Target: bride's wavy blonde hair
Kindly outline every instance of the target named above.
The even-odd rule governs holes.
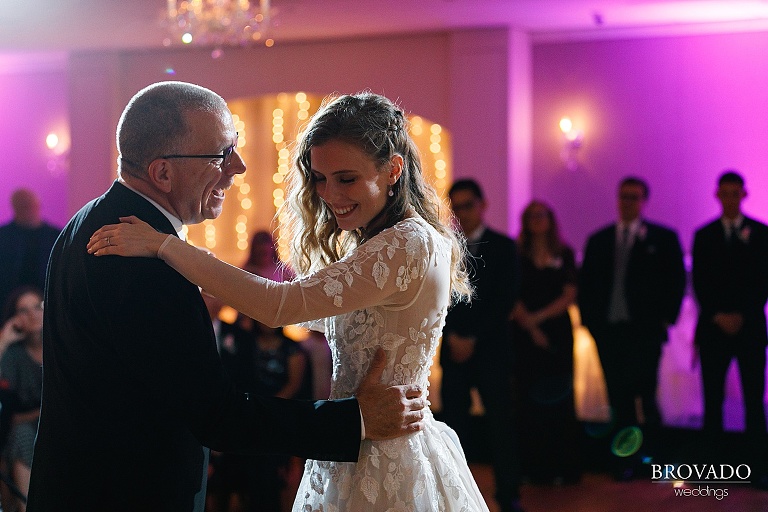
[[[451,228],[451,211],[424,179],[418,150],[408,132],[408,120],[401,109],[385,97],[368,92],[327,97],[300,135],[294,150],[294,164],[287,178],[287,199],[280,211],[281,224],[280,235],[289,244],[292,268],[300,275],[305,275],[331,264],[374,235],[404,219],[412,208],[452,244],[451,270],[451,289],[454,300],[468,300],[472,292],[465,265],[466,244],[464,238]],[[384,170],[394,155],[400,155],[404,162],[401,177],[392,187],[393,196],[388,197],[385,207],[366,228],[345,232],[340,229],[332,212],[317,193],[311,170],[310,148],[324,144],[332,140],[337,140],[354,145],[372,158],[378,170]]]

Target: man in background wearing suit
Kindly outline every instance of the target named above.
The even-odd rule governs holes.
[[[46,268],[51,250],[61,230],[45,222],[42,217],[40,200],[34,191],[24,188],[14,190],[11,196],[11,205],[13,212],[12,221],[0,227],[0,308],[4,305],[11,291],[23,285],[30,285],[42,290],[44,289]]]
[[[645,442],[642,453],[647,455],[658,438],[661,420],[656,398],[658,365],[663,342],[667,340],[667,328],[677,320],[684,294],[686,279],[681,246],[677,234],[668,228],[646,221],[642,214],[650,193],[647,184],[638,177],[627,177],[621,181],[618,190],[618,222],[605,227],[590,236],[586,246],[579,282],[579,305],[583,324],[589,329],[596,343],[605,378],[615,432],[626,435],[628,427],[639,426],[635,404],[636,397],[641,398],[644,421],[643,431]],[[621,480],[633,478],[636,469],[629,458],[639,446],[633,446],[627,452],[623,446],[613,452],[627,460],[616,467],[616,477]]]
[[[737,360],[744,398],[746,433],[761,456],[765,456],[766,421],[764,403],[767,334],[766,327],[765,305],[768,298],[768,226],[742,213],[741,204],[747,194],[743,177],[733,170],[727,170],[719,178],[716,196],[721,205],[722,215],[695,232],[693,247],[693,287],[699,307],[699,316],[694,339],[700,356],[704,398],[704,431],[717,437],[723,430],[723,406],[726,373],[733,358]],[[760,470],[764,473],[766,461],[762,461]]]
[[[181,234],[183,225],[219,217],[226,191],[246,166],[237,151],[237,134],[224,99],[206,88],[180,82],[160,82],[143,89],[130,100],[118,123],[119,178],[107,192],[82,208],[67,225],[53,248],[47,279],[44,320],[43,399],[31,473],[28,512],[65,511],[168,511],[203,512],[208,448],[220,451],[237,449],[287,453],[324,460],[357,461],[361,437],[388,438],[418,430],[424,400],[412,386],[388,388],[378,383],[385,363],[380,356],[354,398],[340,401],[293,401],[238,392],[226,376],[217,352],[211,321],[198,288],[160,260],[145,258],[96,257],[87,253],[87,243],[95,229],[129,215],[140,216],[162,233]]]
[[[441,387],[442,411],[444,421],[456,431],[465,446],[473,444],[469,438],[470,422],[471,388],[476,387],[481,397],[485,412],[486,437],[490,445],[496,485],[496,498],[503,512],[520,511],[519,494],[519,465],[511,386],[513,366],[510,335],[509,315],[518,296],[519,280],[519,258],[515,242],[505,235],[487,228],[482,221],[486,205],[481,188],[474,180],[459,180],[454,183],[449,192],[451,207],[467,240],[470,256],[468,266],[475,291],[471,304],[458,304],[448,311],[441,348],[440,363],[443,371]]]

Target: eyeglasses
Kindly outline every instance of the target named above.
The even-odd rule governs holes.
[[[221,158],[222,160],[221,168],[224,169],[230,165],[234,151],[237,147],[238,135],[236,132],[235,143],[224,149],[221,154],[206,154],[190,155],[178,154],[164,155],[158,158],[166,159],[187,158]]]

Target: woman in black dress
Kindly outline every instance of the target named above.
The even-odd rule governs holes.
[[[573,331],[568,309],[575,302],[577,274],[573,251],[561,240],[555,216],[551,208],[541,201],[533,201],[524,209],[518,243],[521,254],[521,294],[511,316],[514,321],[520,415],[522,460],[524,473],[534,482],[549,483],[572,483],[578,481],[580,474],[578,459],[578,424],[575,414],[573,390]]]

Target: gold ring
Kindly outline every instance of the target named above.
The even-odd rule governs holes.
[[[111,243],[110,238],[112,238],[108,236],[106,239],[107,246],[111,246]]]

